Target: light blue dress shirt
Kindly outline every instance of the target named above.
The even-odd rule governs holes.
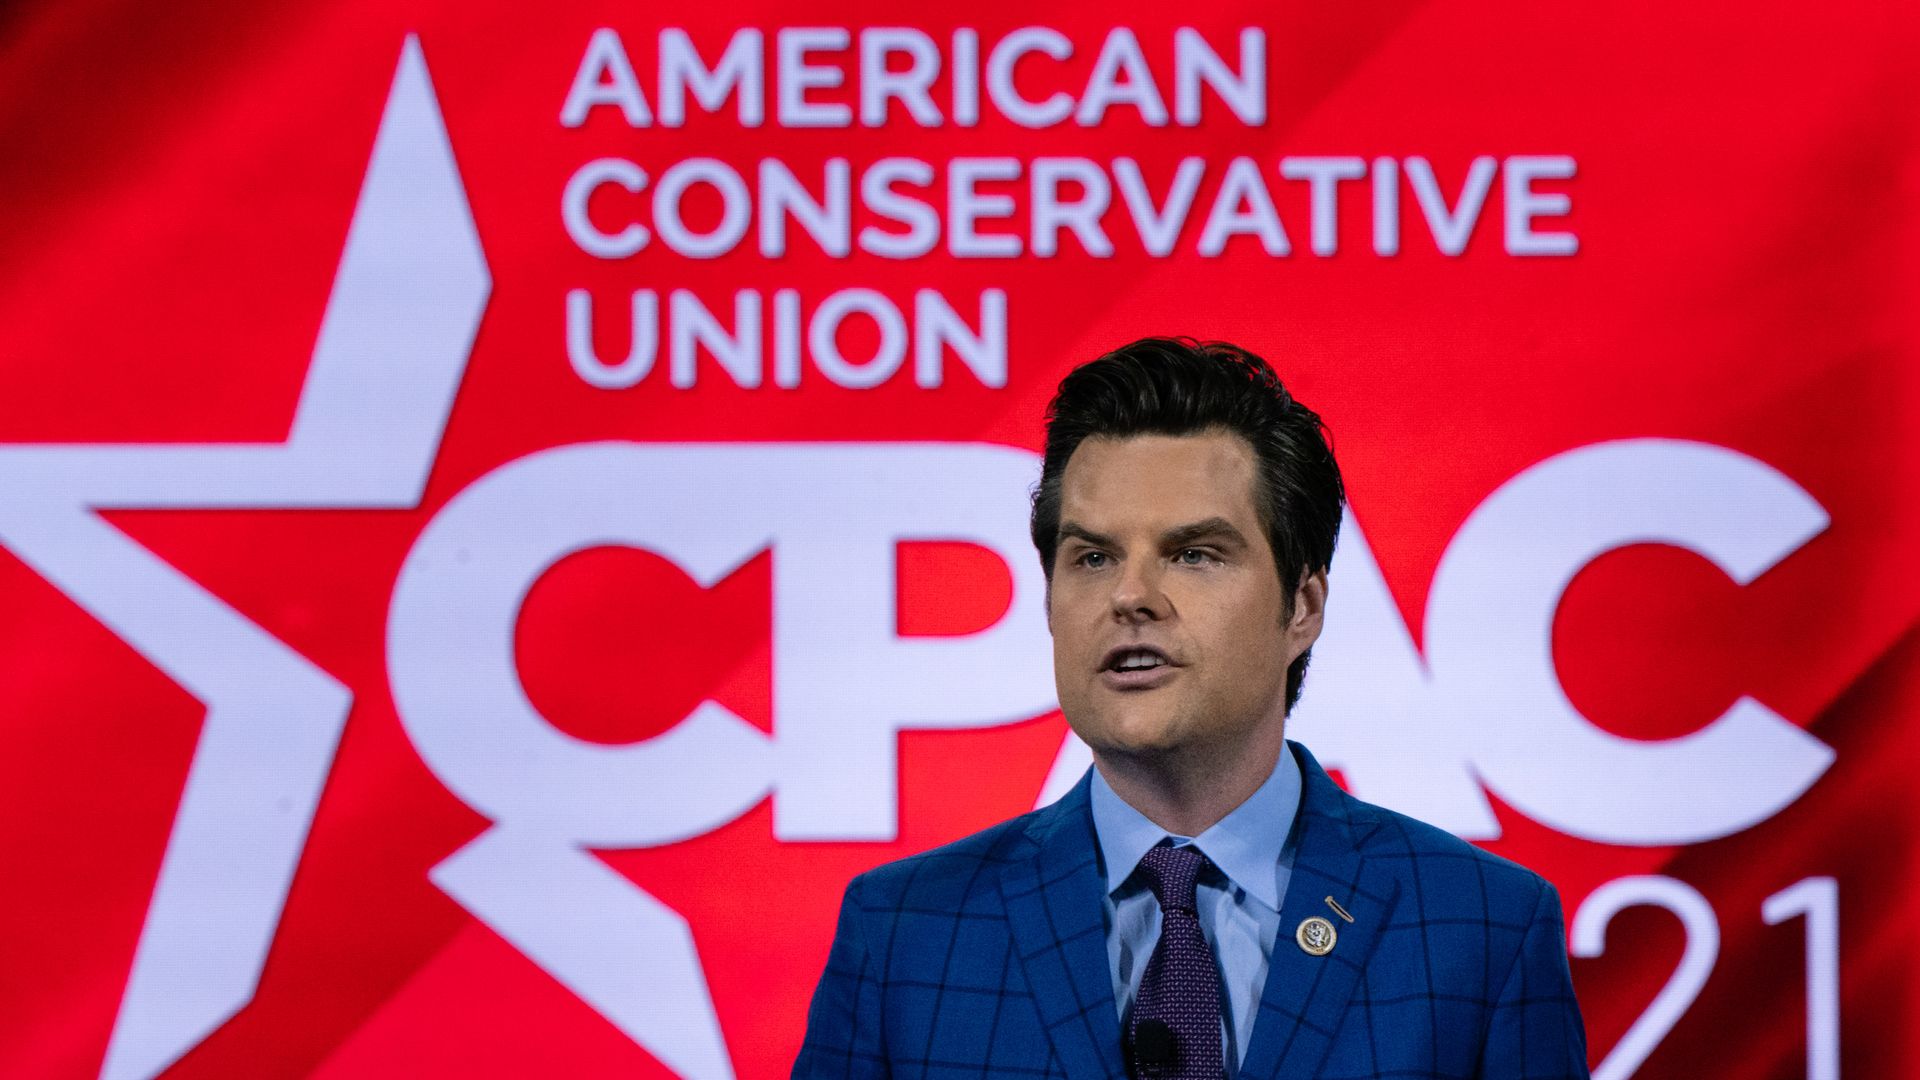
[[[1108,955],[1123,1030],[1160,932],[1161,912],[1150,890],[1133,872],[1146,852],[1167,838],[1176,846],[1193,844],[1217,869],[1199,877],[1195,903],[1202,932],[1217,955],[1224,991],[1222,1024],[1227,1076],[1234,1076],[1245,1055],[1279,929],[1280,910],[1291,875],[1293,852],[1287,843],[1300,802],[1301,775],[1291,749],[1284,747],[1272,774],[1246,801],[1196,838],[1172,836],[1119,797],[1094,768],[1091,784],[1091,809],[1108,887],[1105,899]]]

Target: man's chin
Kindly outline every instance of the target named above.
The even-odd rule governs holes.
[[[1113,722],[1103,726],[1091,739],[1084,733],[1081,738],[1098,754],[1145,761],[1177,754],[1187,742],[1180,735],[1177,726],[1164,721],[1143,719]]]

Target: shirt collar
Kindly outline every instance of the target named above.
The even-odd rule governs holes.
[[[1096,766],[1091,781],[1091,812],[1105,867],[1109,896],[1121,888],[1146,852],[1166,839],[1195,845],[1229,880],[1275,912],[1279,910],[1276,870],[1300,802],[1301,774],[1291,749],[1284,746],[1272,774],[1239,806],[1196,838],[1172,836],[1114,793]]]

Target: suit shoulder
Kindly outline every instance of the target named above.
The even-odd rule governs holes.
[[[1549,904],[1558,913],[1558,893],[1543,876],[1516,862],[1487,851],[1429,823],[1356,799],[1357,808],[1378,823],[1365,843],[1366,856],[1394,863],[1405,881],[1416,887],[1422,900],[1445,907],[1455,900],[1470,898],[1483,903],[1488,915],[1522,923],[1530,921],[1533,911]]]
[[[849,889],[869,908],[891,909],[914,908],[948,911],[959,911],[969,898],[980,895],[982,886],[998,887],[999,870],[1013,858],[1013,854],[1032,845],[1026,833],[1041,810],[1016,817],[934,849],[878,866],[856,877]]]

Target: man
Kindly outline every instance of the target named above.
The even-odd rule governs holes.
[[[1437,829],[1345,795],[1284,728],[1321,626],[1344,488],[1318,416],[1293,399],[1263,359],[1227,344],[1146,338],[1070,372],[1052,403],[1031,528],[1046,574],[1059,703],[1070,726],[1092,749],[1096,767],[1061,801],[935,851],[877,868],[850,883],[794,1077],[1099,1077],[1586,1077],[1585,1038],[1569,977],[1559,896],[1545,880]]]

